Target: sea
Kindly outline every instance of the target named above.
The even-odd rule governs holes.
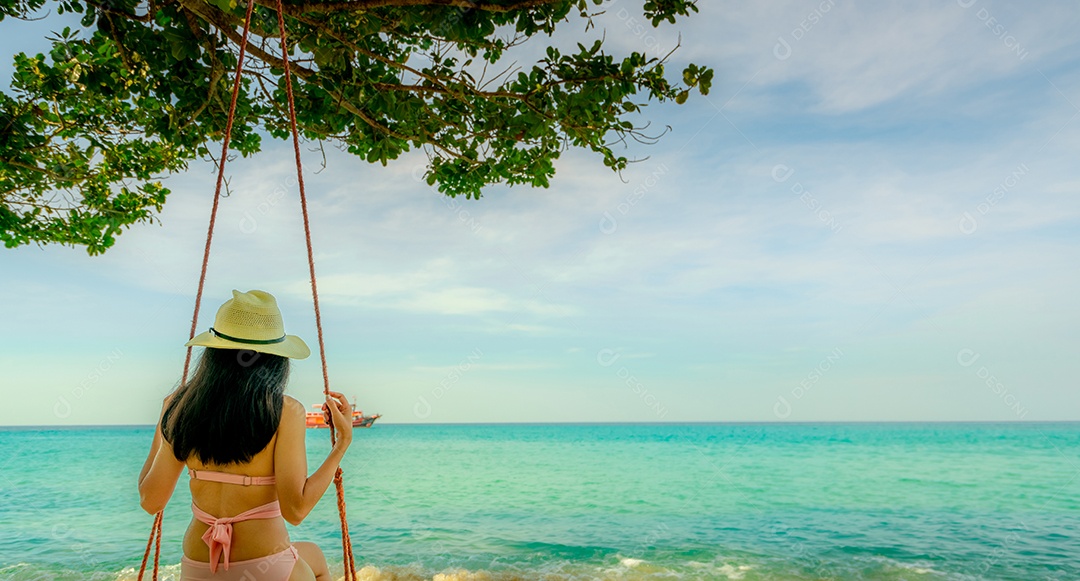
[[[348,521],[360,580],[508,581],[513,580],[1080,580],[1080,423],[841,423],[380,425],[357,432],[343,464]],[[135,580],[154,518],[140,509],[136,481],[153,434],[150,426],[0,428],[0,580]],[[340,523],[333,488],[301,525],[289,528],[292,540],[321,544],[338,580],[343,574]],[[191,517],[186,473],[165,511],[160,579],[178,579],[182,534]],[[327,430],[307,430],[308,463],[313,471],[331,447]]]

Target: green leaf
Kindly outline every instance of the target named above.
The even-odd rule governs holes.
[[[496,184],[548,187],[560,155],[569,146],[587,148],[615,172],[631,162],[606,146],[628,136],[644,136],[646,104],[651,101],[685,103],[692,88],[707,95],[714,72],[696,63],[670,79],[660,61],[640,53],[604,54],[614,41],[583,43],[566,55],[548,43],[556,27],[575,27],[586,0],[558,0],[500,12],[443,6],[387,6],[372,10],[312,12],[286,20],[293,68],[298,130],[305,139],[325,141],[367,162],[386,165],[414,149],[423,149],[429,161],[422,180],[447,195],[479,198],[486,187]],[[95,255],[107,251],[129,227],[155,221],[169,194],[161,180],[186,169],[192,161],[220,156],[238,51],[233,41],[245,10],[236,0],[154,3],[155,13],[144,19],[146,3],[109,2],[109,12],[80,0],[59,0],[55,13],[81,13],[80,27],[67,18],[57,20],[48,55],[14,54],[10,91],[0,93],[0,236],[6,248],[34,243],[78,245]],[[287,140],[291,134],[278,48],[276,13],[263,4],[257,5],[230,138],[230,155],[251,156],[261,151],[263,136]],[[637,16],[658,25],[698,11],[692,0],[645,0]],[[0,1],[0,16],[39,17],[45,0]],[[529,50],[506,54],[512,45],[531,42],[545,47],[536,62],[517,62]],[[514,73],[478,81],[478,65]]]

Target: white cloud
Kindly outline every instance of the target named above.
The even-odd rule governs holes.
[[[1030,4],[1019,7],[1000,2],[977,1],[969,9],[956,2],[927,2],[892,4],[826,0],[820,3],[782,2],[732,4],[713,2],[700,2],[701,14],[687,21],[684,36],[692,38],[677,54],[680,61],[707,62],[721,60],[729,88],[721,87],[717,94],[727,95],[752,78],[752,86],[732,106],[760,110],[762,94],[773,107],[780,101],[799,103],[798,91],[805,88],[811,96],[812,110],[833,114],[861,110],[904,97],[917,97],[961,89],[1028,70],[1044,59],[1056,60],[1076,43],[1074,31],[1080,22],[1077,12],[1059,5]],[[761,88],[790,86],[793,93],[780,97],[761,93]]]

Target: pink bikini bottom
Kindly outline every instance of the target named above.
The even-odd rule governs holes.
[[[299,552],[291,545],[281,552],[254,559],[231,561],[227,572],[220,562],[217,572],[211,572],[209,563],[193,560],[184,555],[181,560],[181,568],[180,581],[287,581],[299,557]]]

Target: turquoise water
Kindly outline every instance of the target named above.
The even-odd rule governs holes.
[[[1080,579],[1080,424],[881,424],[505,425],[412,426],[383,424],[359,432],[344,464],[350,526],[363,580],[658,579],[921,579]],[[135,482],[151,438],[150,426],[64,429],[0,428],[0,580],[134,579],[153,518],[139,509]],[[336,509],[332,489],[303,525],[290,528],[293,539],[319,541],[340,574],[341,556]],[[177,576],[181,535],[191,515],[185,475],[165,513],[163,556],[165,580]],[[326,431],[308,430],[309,465],[316,467],[330,447]]]

